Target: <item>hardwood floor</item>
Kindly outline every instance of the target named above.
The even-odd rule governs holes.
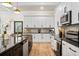
[[[53,50],[51,48],[51,44],[49,43],[33,43],[32,49],[29,56],[55,56],[55,54]]]

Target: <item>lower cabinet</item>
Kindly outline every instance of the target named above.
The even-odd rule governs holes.
[[[22,56],[23,54],[23,45],[22,44],[18,44],[13,47],[9,49],[4,51],[5,52],[0,53],[0,56]]]
[[[22,56],[23,54],[23,45],[19,44],[11,50],[13,50],[13,56]]]
[[[55,47],[54,36],[51,36],[51,46],[54,51],[55,49]]]
[[[54,50],[57,51],[57,40],[54,39]]]
[[[67,56],[67,50],[66,52],[67,48],[66,50],[67,46],[66,48],[66,42],[63,41],[62,44],[62,54],[63,56]]]
[[[62,56],[79,56],[79,48],[66,42],[64,41],[62,41]]]

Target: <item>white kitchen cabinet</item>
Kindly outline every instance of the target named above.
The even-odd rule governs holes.
[[[32,39],[33,37],[33,42],[50,42],[50,34],[31,34],[33,35]]]
[[[54,36],[51,36],[51,46],[54,51]]]
[[[35,42],[39,42],[40,36],[39,34],[35,34]]]
[[[36,28],[45,27],[49,27],[54,25],[52,25],[54,22],[54,17],[53,16],[51,17],[43,17],[39,16],[37,17],[24,17],[24,24],[27,28],[27,26],[30,27],[38,27]]]
[[[67,54],[65,53],[67,53],[66,49],[67,51],[66,42],[62,41],[62,54],[63,56],[67,56]]]
[[[74,9],[72,11],[72,24],[74,24],[79,23],[78,18],[78,9],[77,11],[75,6]]]
[[[74,24],[79,23],[78,17],[79,9],[79,3],[72,3],[72,24]]]
[[[41,34],[41,42],[45,42],[44,34]]]
[[[38,38],[37,34],[32,34],[33,43],[34,42],[38,42]]]
[[[50,34],[43,34],[44,43],[45,42],[50,42]]]
[[[41,34],[37,34],[38,38],[38,42],[42,42],[43,39],[41,38]]]
[[[72,10],[72,2],[68,2],[64,5],[66,5],[65,8],[66,6],[66,11],[68,11]]]
[[[56,52],[57,50],[57,40],[54,40],[54,48]]]
[[[79,48],[75,46],[64,41],[62,41],[62,56],[79,56]]]
[[[79,48],[75,46],[68,43],[69,48],[71,53],[71,56],[79,56]]]
[[[32,40],[34,43],[34,34],[32,34]]]

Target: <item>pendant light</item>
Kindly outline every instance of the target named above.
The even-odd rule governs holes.
[[[20,14],[20,9],[16,8],[14,11],[16,12],[13,13]]]
[[[12,3],[10,2],[3,2],[2,5],[8,7],[12,7]]]
[[[19,14],[20,14],[21,11],[20,10],[18,7],[18,1],[17,3],[17,7],[18,8],[14,7],[14,10],[15,8],[14,13]]]

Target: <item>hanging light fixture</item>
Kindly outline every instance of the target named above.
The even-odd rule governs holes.
[[[13,13],[20,14],[20,9],[16,8],[14,11],[16,12]]]
[[[18,7],[18,1],[17,3],[17,7],[18,8],[14,7],[14,13],[19,14],[20,14],[21,11],[20,10]]]
[[[12,7],[12,3],[10,2],[3,2],[2,5],[8,7]]]

